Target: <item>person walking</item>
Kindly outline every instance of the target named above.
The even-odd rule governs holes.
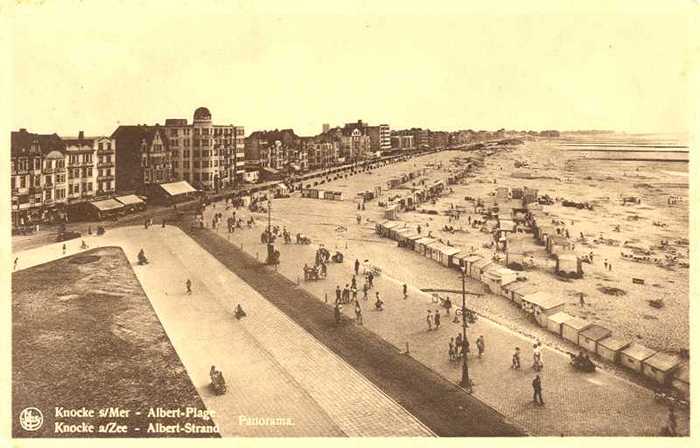
[[[336,325],[339,325],[341,321],[341,312],[340,303],[336,302],[334,309],[334,313],[335,321]]]
[[[374,274],[371,272],[370,271],[367,278],[369,283],[369,287],[370,289],[373,288],[373,284]]]
[[[432,330],[432,325],[433,321],[432,317],[432,313],[429,309],[427,312],[426,320],[428,328],[428,332]]]
[[[187,279],[185,284],[186,286],[186,293],[187,295],[191,295],[192,293],[192,288],[191,290],[192,283],[190,279]]]
[[[351,288],[352,296],[352,300],[356,302],[357,300],[357,293],[358,291],[355,285]]]
[[[480,335],[477,339],[476,343],[478,351],[478,357],[481,358],[485,350],[485,344],[483,335]]]
[[[438,329],[440,325],[440,315],[439,310],[436,309],[433,316],[435,330],[439,330]]]
[[[580,300],[579,302],[581,307],[583,307],[585,306],[584,293],[582,292],[579,293]]]
[[[604,266],[605,270],[608,270],[608,264],[607,257],[604,261]]]
[[[368,300],[368,285],[366,281],[363,285],[363,300]]]
[[[360,263],[358,259],[356,259],[354,265],[355,276],[359,274],[359,271]]]
[[[62,254],[65,255],[66,253],[66,246],[65,242],[62,246]]]
[[[405,301],[407,298],[407,286],[404,282],[403,287],[403,297]]]
[[[457,359],[460,355],[462,351],[462,347],[463,343],[462,338],[462,334],[458,332],[455,343],[455,356]]]
[[[511,368],[516,369],[520,369],[520,351],[519,347],[515,347],[515,349],[514,353],[512,357],[512,363]]]
[[[337,285],[336,288],[336,303],[339,303],[341,300],[341,291],[339,285]]]
[[[356,300],[355,303],[355,311],[356,321],[358,325],[363,325],[363,322],[362,311],[358,302]]]
[[[356,278],[353,274],[353,276],[351,280],[351,288],[356,288],[357,286]]]
[[[448,357],[449,361],[453,361],[456,359],[455,355],[454,338],[450,338],[450,340],[448,344]]]
[[[542,397],[542,388],[541,379],[538,373],[532,381],[533,393],[533,400],[536,404],[545,405]]]

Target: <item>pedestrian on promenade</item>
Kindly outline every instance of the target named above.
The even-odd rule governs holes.
[[[336,302],[334,309],[334,313],[335,321],[336,325],[340,324],[341,318],[341,312],[340,303]]]
[[[422,230],[420,225],[418,225],[417,228],[417,232],[420,236],[421,233],[421,229]]]
[[[432,314],[430,310],[427,310],[426,323],[427,321],[428,331],[431,331],[432,329],[432,322],[433,324]]]
[[[359,271],[360,263],[358,259],[356,259],[354,265],[355,276],[359,274]]]
[[[66,253],[66,246],[65,242],[62,246],[62,254],[65,255]]]
[[[403,287],[403,295],[405,301],[407,298],[407,286],[404,282]]]
[[[239,320],[243,317],[248,316],[242,308],[240,304],[239,303],[236,307],[234,314],[234,315],[238,321]]]
[[[455,352],[454,342],[454,338],[450,338],[450,340],[448,344],[448,357],[449,361],[453,361],[456,359]]]
[[[368,285],[366,281],[363,285],[363,298],[364,300],[368,300]]]
[[[356,302],[357,300],[357,289],[354,285],[351,289],[352,295],[352,300]]]
[[[356,278],[353,274],[353,276],[351,280],[351,288],[355,288],[357,287]]]
[[[512,357],[512,363],[511,368],[518,369],[520,369],[520,351],[519,347],[515,347],[515,351]]]
[[[147,229],[148,229],[148,219],[146,219],[148,218],[144,219],[144,228]]]
[[[485,350],[485,345],[484,338],[481,334],[477,339],[476,343],[478,351],[478,357],[481,358]]]
[[[579,293],[580,299],[580,306],[583,307],[585,305],[584,294],[585,293],[581,292]]]
[[[370,271],[367,278],[368,278],[369,286],[370,289],[373,288],[373,284],[374,274]]]
[[[13,270],[16,270],[18,262],[18,258],[17,256],[14,260],[14,263]]]
[[[608,270],[611,271],[612,271],[612,264],[610,263],[608,263]]]
[[[463,342],[461,333],[458,333],[455,344],[455,355],[457,358],[461,355]]]
[[[450,299],[448,295],[443,303],[443,305],[446,310],[446,313],[449,317],[452,304],[451,299]]]
[[[355,310],[356,320],[357,324],[362,325],[363,325],[363,322],[362,311],[358,302],[356,300],[355,302]]]
[[[383,311],[383,303],[384,303],[380,298],[379,292],[376,292],[376,294],[375,309],[378,311]]]
[[[344,303],[348,303],[350,298],[350,291],[349,286],[347,283],[344,288],[342,294],[342,298],[341,302]]]
[[[186,293],[187,295],[191,295],[192,293],[192,288],[191,290],[192,283],[190,279],[187,279],[186,282]]]
[[[545,405],[542,397],[542,388],[541,379],[538,373],[532,381],[533,393],[533,400],[536,404]]]
[[[341,291],[339,285],[337,285],[336,288],[336,303],[339,303],[341,300]]]
[[[608,270],[608,264],[607,257],[604,261],[604,266],[605,270]]]
[[[433,319],[434,321],[435,330],[439,330],[438,329],[440,325],[440,315],[439,310],[436,309],[434,313]]]

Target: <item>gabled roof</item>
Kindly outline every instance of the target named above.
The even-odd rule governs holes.
[[[678,357],[670,355],[663,353],[656,353],[656,354],[645,360],[644,363],[660,371],[665,372],[672,370],[678,367],[680,363]]]
[[[573,319],[573,316],[569,315],[569,314],[562,311],[560,311],[548,316],[547,320],[560,324],[561,324]]]
[[[523,297],[523,301],[531,303],[543,309],[550,309],[562,305],[566,303],[564,300],[554,296],[547,292],[543,291],[539,291],[534,293],[525,295]]]
[[[169,140],[166,136],[164,128],[160,126],[134,125],[121,125],[112,133],[111,138],[119,140],[128,144],[140,144],[144,139],[149,146],[157,134],[160,135],[161,140],[166,150],[169,145]]]
[[[595,324],[583,330],[578,335],[583,336],[596,342],[605,338],[611,335],[612,331],[606,328],[596,324]]]
[[[65,152],[65,145],[61,138],[56,134],[40,134],[30,133],[23,129],[19,131],[11,133],[11,153],[14,157],[18,155],[23,151],[28,151],[35,142],[41,151],[42,154],[46,155],[53,151]]]
[[[577,317],[574,317],[574,318],[564,323],[564,325],[568,326],[576,330],[580,331],[592,325],[591,323],[583,320]]]
[[[610,350],[614,351],[618,351],[623,349],[630,345],[630,342],[622,339],[613,337],[612,335],[597,342],[599,345]]]
[[[629,357],[639,361],[643,361],[656,354],[656,351],[641,345],[637,343],[632,343],[630,346],[621,351],[621,353]]]

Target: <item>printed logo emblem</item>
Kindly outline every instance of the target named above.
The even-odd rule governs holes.
[[[39,429],[43,424],[43,415],[40,410],[34,407],[29,407],[22,410],[19,416],[20,426],[26,431],[35,431]]]

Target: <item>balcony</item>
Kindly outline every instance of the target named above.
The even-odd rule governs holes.
[[[98,162],[97,167],[100,168],[110,167],[114,167],[115,163],[114,161],[109,161],[111,162]]]

